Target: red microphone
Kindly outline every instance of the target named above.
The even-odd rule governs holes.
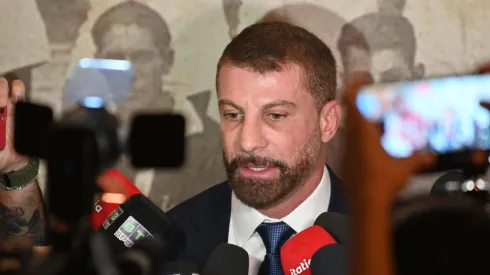
[[[100,198],[95,201],[94,208],[91,217],[91,223],[94,230],[98,230],[102,225],[103,223],[115,209],[127,199],[136,194],[143,194],[131,181],[118,171],[114,169],[109,169],[98,180],[99,185],[105,194]]]
[[[332,236],[320,226],[314,225],[299,233],[286,242],[281,248],[280,254],[283,270],[285,274],[296,275],[311,275],[310,267],[311,259],[316,252],[321,248],[327,245],[335,244],[337,243],[333,236]]]

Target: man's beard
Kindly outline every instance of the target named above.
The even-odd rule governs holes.
[[[319,129],[315,129],[311,135],[309,141],[300,147],[295,154],[294,164],[289,165],[283,161],[269,157],[258,156],[252,154],[240,155],[230,161],[224,152],[223,155],[226,170],[231,187],[238,199],[245,204],[253,208],[260,209],[267,208],[278,204],[290,197],[297,189],[303,185],[306,179],[310,176],[314,169],[320,153],[321,145],[321,139]],[[265,179],[245,177],[240,173],[239,168],[249,166],[279,168],[279,175],[277,178]]]

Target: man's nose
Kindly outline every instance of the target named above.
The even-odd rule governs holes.
[[[253,152],[261,148],[263,148],[268,144],[263,134],[263,130],[259,121],[249,119],[245,119],[242,126],[239,143],[240,147],[243,152]]]

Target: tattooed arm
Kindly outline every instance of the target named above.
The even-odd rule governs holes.
[[[4,190],[0,188],[0,248],[7,239],[18,237],[23,237],[30,238],[34,246],[42,246],[47,245],[47,230],[47,221],[45,217],[46,209],[39,186],[37,181],[24,188],[17,190]]]

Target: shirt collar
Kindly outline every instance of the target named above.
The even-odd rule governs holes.
[[[323,175],[320,183],[311,195],[293,211],[285,217],[279,220],[267,217],[255,209],[243,204],[241,201],[237,199],[234,193],[232,195],[231,218],[233,222],[234,231],[237,243],[239,246],[243,246],[252,236],[259,225],[263,222],[275,222],[282,221],[284,222],[297,232],[300,232],[314,224],[314,222],[319,215],[328,210],[331,192],[330,178],[327,169],[324,167]]]

